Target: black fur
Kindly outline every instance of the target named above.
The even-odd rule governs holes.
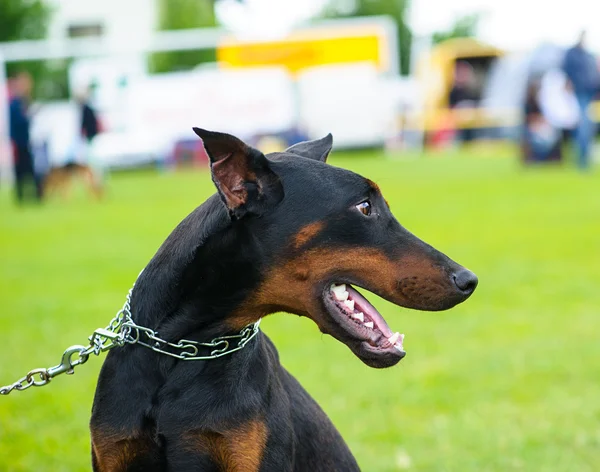
[[[137,324],[157,330],[163,338],[173,341],[183,338],[207,342],[216,336],[235,333],[230,326],[232,316],[259,288],[272,268],[309,248],[372,247],[395,259],[406,253],[424,254],[450,280],[461,267],[410,234],[395,221],[381,196],[367,180],[351,172],[323,163],[331,148],[331,136],[266,157],[231,136],[194,129],[203,138],[213,167],[213,175],[218,191],[179,224],[140,275],[132,295],[132,315]],[[275,347],[262,332],[241,351],[210,361],[180,361],[139,346],[129,345],[110,351],[100,374],[92,414],[93,462],[95,470],[152,471],[224,471],[217,458],[202,447],[190,447],[189,434],[211,433],[218,437],[254,419],[266,425],[266,444],[260,455],[260,471],[358,471],[356,460],[331,422],[312,398],[280,364]],[[320,221],[324,229],[300,249],[289,245],[302,227]],[[370,223],[357,212],[347,210],[369,197],[379,216]],[[470,296],[453,288],[439,306],[428,306],[424,309],[445,309]],[[109,451],[124,451],[127,459],[115,467],[102,466],[110,461]],[[331,319],[319,327],[346,342]],[[294,309],[274,301],[270,311]],[[226,166],[216,176],[214,166],[220,161]],[[314,293],[318,294],[330,281],[324,279]],[[339,273],[340,277],[350,278],[361,275]],[[366,287],[377,293],[379,287]],[[248,470],[242,463],[237,470]]]

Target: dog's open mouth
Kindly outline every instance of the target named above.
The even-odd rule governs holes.
[[[349,284],[331,284],[326,292],[325,296],[329,310],[334,318],[350,338],[360,342],[361,346],[360,351],[368,357],[378,357],[383,356],[397,358],[396,362],[405,356],[403,345],[404,335],[391,330],[383,317],[368,300]],[[358,357],[365,358],[363,354]]]

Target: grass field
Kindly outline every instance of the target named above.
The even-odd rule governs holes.
[[[479,274],[480,286],[469,301],[445,313],[407,311],[371,297],[394,328],[406,334],[407,357],[396,367],[386,370],[370,370],[334,339],[322,336],[309,320],[277,314],[262,324],[279,349],[283,363],[304,385],[336,423],[365,471],[554,471],[593,472],[600,468],[600,172],[585,176],[566,168],[522,169],[508,156],[471,154],[451,154],[392,160],[374,155],[332,156],[331,163],[358,171],[379,183],[396,216],[408,229]],[[84,343],[94,328],[105,326],[123,302],[127,290],[171,229],[214,190],[206,172],[163,174],[141,172],[112,175],[108,201],[98,204],[78,190],[68,202],[53,200],[41,207],[15,208],[6,188],[0,191],[0,386],[12,382],[34,367],[57,365],[66,346]],[[88,424],[93,393],[101,359],[93,358],[74,375],[57,377],[49,386],[0,397],[0,471],[74,471],[90,469]]]

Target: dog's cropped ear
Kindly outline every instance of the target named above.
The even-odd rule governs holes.
[[[198,128],[193,128],[194,132],[202,139],[204,147],[210,160],[212,179],[216,186],[218,191],[232,218],[238,219],[248,214],[260,216],[283,200],[283,189],[280,179],[270,168],[267,158],[259,151],[249,146],[237,138],[229,134],[209,131]]]
[[[332,135],[329,133],[328,135],[320,139],[301,142],[291,146],[284,152],[292,153],[307,158],[325,162],[332,148],[333,142]]]

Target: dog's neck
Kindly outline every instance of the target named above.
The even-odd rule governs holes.
[[[132,296],[132,317],[137,324],[156,330],[162,338],[171,341],[183,338],[207,342],[215,336],[234,333],[235,329],[228,318],[236,306],[250,293],[257,278],[258,267],[252,258],[254,242],[241,223],[231,222],[224,207],[217,198],[212,197],[183,220],[167,239],[144,270],[136,283]]]

